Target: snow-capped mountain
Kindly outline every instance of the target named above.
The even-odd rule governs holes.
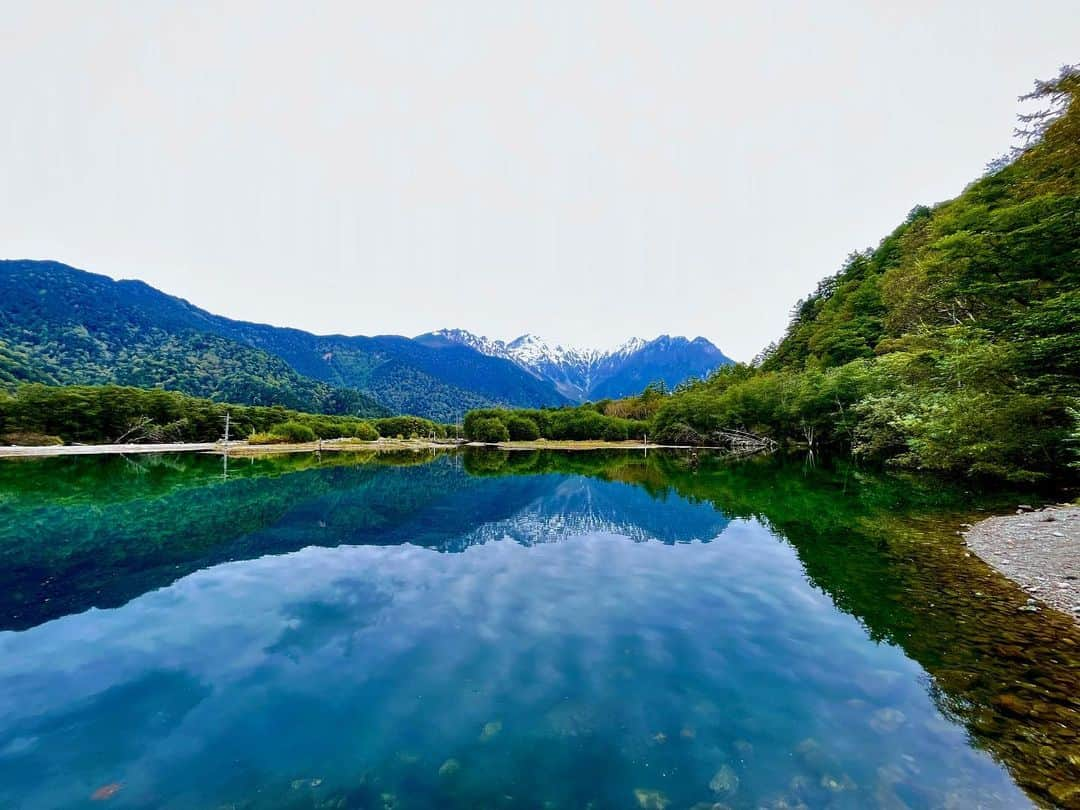
[[[511,341],[496,340],[459,329],[443,329],[419,336],[415,339],[430,346],[445,345],[465,345],[484,354],[509,360],[537,378],[551,383],[560,394],[576,402],[609,397],[614,398],[639,393],[649,383],[662,380],[671,388],[689,378],[704,376],[718,367],[733,362],[702,336],[690,341],[684,337],[663,335],[651,341],[634,337],[611,350],[583,349],[550,343],[533,334],[525,334]]]

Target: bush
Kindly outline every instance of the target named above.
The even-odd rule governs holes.
[[[487,443],[509,442],[510,436],[507,426],[498,417],[482,417],[473,421],[470,438],[475,441]]]
[[[379,433],[374,426],[366,422],[361,422],[346,434],[349,437],[358,439],[364,441],[376,441],[379,437]]]
[[[407,436],[430,437],[433,433],[438,437],[445,437],[446,429],[444,425],[423,418],[411,416],[395,416],[375,420],[373,425],[380,435],[388,437],[392,436],[403,437]]]
[[[287,441],[283,436],[278,435],[268,432],[253,432],[248,436],[247,441],[250,445],[283,444]]]
[[[273,425],[269,432],[274,435],[280,437],[286,441],[294,443],[302,443],[315,441],[316,435],[313,429],[306,425],[296,421],[289,421]]]
[[[507,428],[510,439],[528,441],[540,438],[551,440],[606,440],[619,441],[638,436],[649,430],[648,422],[632,419],[618,418],[601,414],[594,405],[587,404],[582,406],[554,409],[479,409],[471,411],[466,415],[464,422],[465,436],[471,440],[486,441],[480,437],[480,428],[488,424],[488,420],[495,419]]]
[[[512,415],[505,422],[508,433],[511,440],[520,441],[532,441],[540,438],[540,432],[536,422],[534,420],[527,417],[516,415]]]
[[[624,441],[630,438],[630,428],[627,420],[617,419],[612,418],[604,427],[602,433],[602,438],[607,441]]]

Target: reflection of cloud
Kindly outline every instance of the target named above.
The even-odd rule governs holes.
[[[342,628],[347,627],[358,630],[368,626],[379,612],[389,605],[393,598],[391,593],[379,590],[370,583],[356,577],[351,576],[334,581],[330,594],[320,598],[283,605],[280,612],[285,621],[281,636],[265,651],[270,654],[281,653],[295,659],[300,655],[310,653],[339,639]]]
[[[921,731],[935,711],[918,681],[919,670],[895,648],[869,643],[858,624],[807,583],[794,552],[756,524],[735,521],[713,543],[628,542],[626,536],[607,533],[566,534],[561,542],[531,546],[497,540],[448,555],[410,545],[319,548],[217,566],[109,611],[87,611],[19,633],[0,633],[0,751],[31,735],[39,743],[0,759],[0,799],[32,810],[83,801],[89,792],[78,778],[124,781],[124,801],[152,806],[165,794],[178,806],[215,806],[225,796],[288,789],[290,779],[317,775],[328,786],[353,786],[365,770],[401,768],[399,753],[416,751],[431,778],[450,756],[492,780],[520,778],[515,768],[574,767],[576,745],[587,739],[614,758],[610,773],[636,767],[655,754],[657,731],[674,740],[684,724],[695,727],[694,750],[680,755],[680,780],[706,786],[717,765],[707,752],[730,748],[734,739],[764,736],[781,749],[809,736],[876,750],[886,743],[844,700],[868,697],[853,680],[856,673],[879,670],[902,673],[887,699],[909,720],[891,735],[932,777],[938,770],[982,767],[991,783],[997,767],[967,752],[962,734],[950,726],[936,736]],[[131,721],[135,743],[108,750],[88,767],[103,732],[121,735]],[[144,697],[129,702],[153,722],[141,722],[118,710],[114,698],[133,689]],[[481,728],[501,722],[498,745],[477,742]],[[72,779],[48,780],[56,762],[71,770]],[[73,719],[98,732],[64,736]]]

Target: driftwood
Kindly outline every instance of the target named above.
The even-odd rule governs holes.
[[[710,433],[711,445],[724,448],[733,453],[740,454],[751,454],[763,452],[770,452],[776,449],[777,443],[770,438],[746,431],[734,429],[720,429]]]
[[[670,444],[721,449],[734,454],[751,454],[774,451],[778,444],[770,438],[740,429],[728,428],[714,430],[704,434],[684,423],[680,423],[672,426],[664,435],[664,442]]]
[[[186,419],[180,419],[164,425],[159,425],[148,416],[141,416],[129,421],[127,430],[114,440],[112,444],[134,444],[147,442],[154,443],[165,443],[178,440],[186,423]]]

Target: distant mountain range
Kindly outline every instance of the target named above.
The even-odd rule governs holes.
[[[612,350],[582,349],[552,345],[538,336],[526,334],[508,342],[483,337],[461,329],[445,329],[418,336],[416,340],[430,346],[453,345],[467,346],[489,356],[507,359],[539,379],[551,383],[560,394],[575,402],[627,396],[639,393],[650,383],[662,381],[670,388],[690,378],[704,376],[719,367],[734,362],[703,336],[692,339],[662,335],[650,341],[634,337]]]
[[[316,412],[370,415],[409,413],[455,422],[470,408],[498,405],[525,407],[559,406],[588,399],[636,394],[650,382],[663,379],[670,386],[730,361],[707,340],[663,337],[650,342],[634,339],[613,352],[565,350],[528,335],[506,344],[458,330],[442,330],[417,337],[318,335],[295,329],[238,321],[215,315],[139,281],[119,281],[50,261],[0,260],[0,387],[31,381],[59,384],[116,384],[164,388],[237,403],[272,404]]]

